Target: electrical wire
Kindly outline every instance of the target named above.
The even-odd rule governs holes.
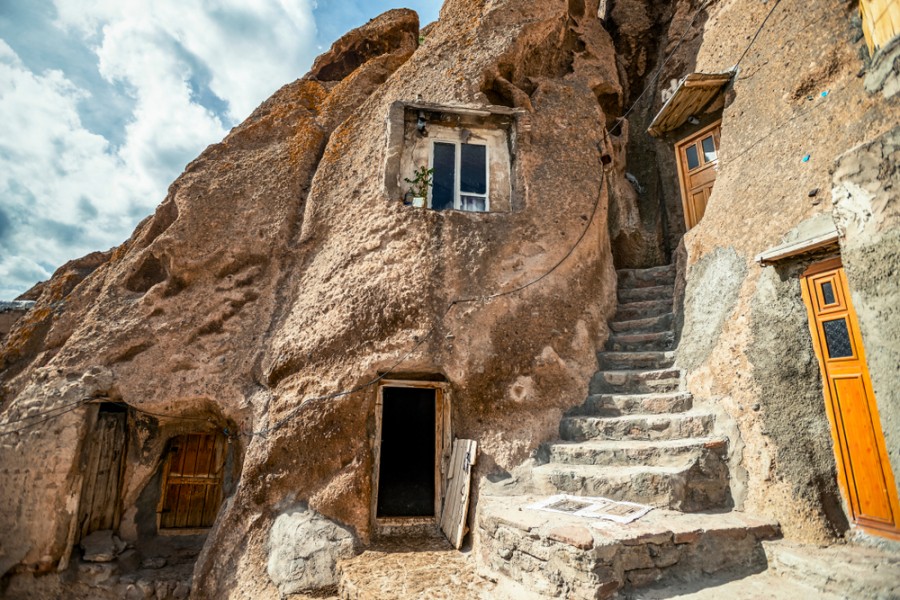
[[[171,415],[153,412],[128,404],[127,406],[131,408],[137,412],[158,418],[192,421],[196,421],[209,422],[214,419],[210,417],[196,417],[177,415]]]
[[[79,399],[79,400],[67,403],[48,409],[45,411],[28,415],[15,419],[0,423],[0,427],[26,421],[32,419],[39,418],[56,411],[71,406],[87,403],[88,399]]]
[[[657,80],[665,66],[674,55],[685,39],[688,32],[692,29],[695,22],[700,13],[710,4],[715,0],[705,0],[698,8],[695,12],[690,22],[683,32],[675,46],[655,72],[651,77],[648,84],[644,88],[640,95],[617,121],[617,122],[609,131],[609,135],[613,133],[633,111],[647,92],[654,88]]]
[[[23,432],[28,429],[37,425],[56,418],[73,411],[81,407],[81,403],[78,403],[78,405],[72,406],[60,413],[52,415],[38,421],[31,423],[29,423],[17,429],[9,431],[0,432],[0,436]]]
[[[732,71],[737,71],[738,67],[745,57],[765,26],[771,16],[782,0],[775,0],[772,7],[754,34],[752,38],[738,60],[732,68]]]

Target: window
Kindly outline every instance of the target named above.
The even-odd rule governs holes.
[[[392,105],[388,121],[388,143],[384,176],[384,190],[387,198],[400,201],[411,209],[429,209],[449,213],[462,212],[477,221],[483,219],[486,213],[511,213],[524,207],[524,199],[513,194],[515,180],[516,126],[521,110],[502,107],[487,107],[480,109],[420,104],[403,104],[398,102]],[[433,168],[429,178],[423,179],[423,174]]]
[[[488,150],[487,145],[443,140],[433,142],[431,156],[431,166],[434,170],[431,200],[431,208],[436,210],[453,209],[474,212],[485,212],[490,210],[488,188]]]

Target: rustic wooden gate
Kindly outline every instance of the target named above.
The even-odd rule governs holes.
[[[162,491],[159,512],[159,529],[186,531],[210,528],[215,521],[222,498],[222,488],[226,446],[224,436],[217,433],[181,435],[172,441],[163,474]]]
[[[851,301],[845,273],[838,258],[811,266],[804,274],[801,288],[808,311],[811,334],[823,377],[826,408],[831,425],[840,484],[847,500],[853,521],[871,533],[900,539],[900,505],[867,366],[856,315]]]
[[[94,426],[89,436],[84,471],[84,477],[79,509],[78,531],[80,540],[95,530],[114,530],[118,527],[121,515],[120,492],[124,463],[127,414],[122,408],[101,406]]]

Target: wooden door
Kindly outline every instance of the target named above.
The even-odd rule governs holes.
[[[175,438],[171,446],[164,472],[159,519],[159,529],[180,530],[205,529],[214,523],[222,498],[222,486],[225,457],[225,440],[221,434],[190,434]]]
[[[803,275],[802,293],[809,313],[809,322],[815,350],[821,367],[826,408],[831,425],[840,484],[845,495],[854,522],[871,533],[900,538],[900,506],[866,362],[857,319],[851,301],[845,274],[838,258],[812,266]]]
[[[79,506],[79,539],[82,539],[92,532],[102,530],[116,530],[119,524],[121,511],[120,500],[120,492],[124,461],[127,413],[120,409],[110,412],[100,407],[97,420],[90,434],[86,454],[85,474]]]
[[[691,229],[702,219],[715,182],[718,164],[718,154],[720,131],[720,121],[681,141],[676,146],[676,152],[685,219],[687,229]]]
[[[441,517],[441,530],[456,549],[459,549],[468,530],[467,521],[471,482],[471,467],[475,464],[477,457],[477,442],[473,440],[455,440],[448,474],[447,493]]]

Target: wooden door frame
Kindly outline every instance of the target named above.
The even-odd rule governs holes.
[[[850,460],[848,451],[845,447],[846,441],[840,431],[840,420],[836,414],[835,402],[831,391],[823,348],[825,342],[819,332],[814,312],[815,300],[811,297],[810,278],[821,273],[843,267],[841,257],[835,257],[810,265],[801,275],[801,295],[807,310],[809,328],[813,346],[820,369],[827,418],[829,422],[833,445],[839,487],[848,509],[848,515],[854,526],[868,533],[900,541],[900,529],[882,527],[875,523],[861,522],[857,520],[857,508],[854,504],[854,497],[850,492],[850,478],[845,461]],[[873,425],[877,425],[875,439],[889,495],[889,501],[896,512],[898,508],[896,502],[897,490],[890,458],[887,452],[879,411],[868,371],[868,366],[858,318],[849,293],[849,286],[845,274],[841,289],[834,289],[835,294],[841,294],[845,301],[847,314],[857,339],[855,344],[857,353],[856,359],[863,364],[862,376],[871,396],[870,408]],[[895,514],[895,519],[900,517]]]
[[[676,162],[681,193],[684,220],[687,230],[691,229],[699,223],[694,217],[693,212],[690,206],[689,197],[690,195],[688,171],[686,161],[683,157],[682,148],[687,145],[695,142],[700,138],[705,137],[709,132],[721,127],[722,120],[718,119],[712,123],[689,135],[675,142],[675,146]],[[716,168],[718,165],[719,145],[717,141],[716,148],[717,155]],[[693,225],[688,224],[692,221]]]
[[[442,504],[446,494],[446,476],[449,465],[452,444],[450,385],[445,382],[409,380],[386,380],[379,384],[376,392],[375,415],[375,435],[372,445],[373,456],[372,493],[370,504],[371,523],[375,532],[384,527],[396,527],[426,525],[440,525]],[[377,509],[379,486],[381,442],[383,422],[383,391],[384,387],[435,389],[435,504],[434,517],[377,517]]]

